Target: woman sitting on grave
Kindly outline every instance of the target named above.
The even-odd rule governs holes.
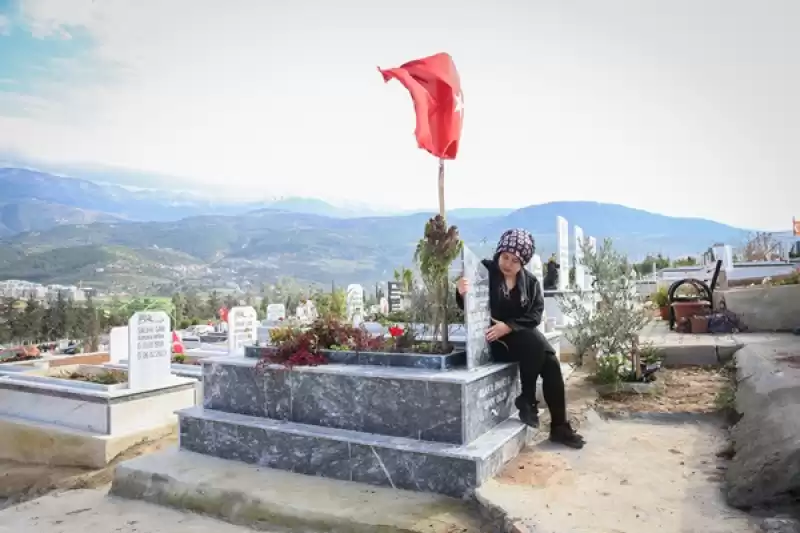
[[[486,333],[493,359],[498,362],[518,362],[521,382],[521,395],[515,400],[521,421],[532,427],[539,427],[536,393],[537,378],[541,375],[543,382],[543,395],[551,415],[550,440],[575,448],[583,448],[585,440],[573,430],[567,418],[565,387],[560,365],[553,348],[539,329],[544,307],[543,293],[538,278],[523,267],[532,259],[535,249],[534,240],[530,233],[522,229],[507,230],[501,237],[493,259],[481,261],[489,271],[490,309],[493,324]],[[458,282],[456,297],[459,307],[464,308],[464,296],[469,289],[469,281],[462,277]]]

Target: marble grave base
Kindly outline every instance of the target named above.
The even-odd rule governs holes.
[[[474,489],[493,476],[522,449],[528,439],[528,429],[516,419],[508,419],[468,445],[456,445],[301,424],[222,412],[199,408],[191,408],[179,412],[180,442],[181,449],[221,458],[303,474],[366,483],[394,488],[438,493],[460,498],[470,496]]]
[[[295,367],[292,371],[278,365],[271,365],[262,371],[256,368],[257,362],[246,358],[221,357],[203,360],[204,388],[203,407],[217,411],[383,435],[456,444],[469,443],[511,416],[515,410],[514,402],[518,389],[517,369],[515,364],[494,364],[475,370],[434,371],[425,369],[330,364],[313,367]]]
[[[518,390],[516,364],[493,364],[474,370],[444,370],[336,364],[288,369],[274,364],[259,370],[255,359],[240,357],[222,357],[203,360],[204,406],[178,411],[182,449],[203,454],[301,473],[464,497],[496,472],[523,447],[529,430],[510,415],[515,412],[514,403]]]

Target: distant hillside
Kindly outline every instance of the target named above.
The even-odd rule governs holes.
[[[382,209],[373,209],[368,206],[355,205],[342,207],[314,198],[291,197],[252,203],[235,203],[214,201],[195,194],[161,190],[132,190],[119,186],[82,179],[63,177],[28,169],[7,167],[0,170],[0,237],[27,231],[42,231],[56,226],[96,222],[147,221],[166,222],[196,216],[238,215],[262,209],[339,218],[350,218],[399,215]],[[475,218],[507,215],[512,209],[472,208],[453,210],[450,215],[457,218]],[[102,178],[102,174],[90,172],[91,177]],[[113,176],[106,176],[106,181],[113,181]]]
[[[95,222],[108,222],[121,221],[118,217],[110,214],[34,199],[10,203],[0,204],[0,236],[11,235],[28,231],[40,231],[47,230],[57,225],[89,224]]]
[[[0,255],[0,279],[11,277],[57,282],[79,278],[91,284],[95,278],[107,283],[109,271],[91,273],[96,269],[115,262],[123,251],[130,251],[128,262],[152,283],[155,277],[165,283],[194,283],[202,285],[231,282],[244,286],[272,282],[284,276],[325,285],[358,282],[366,284],[391,278],[394,269],[402,265],[410,266],[414,249],[429,214],[346,219],[266,209],[235,216],[201,216],[166,222],[99,223],[56,227],[46,231],[27,232],[0,241],[0,249],[14,250]],[[556,249],[556,215],[569,219],[571,233],[575,224],[582,226],[586,234],[600,239],[611,238],[634,259],[656,251],[672,257],[702,251],[716,241],[738,244],[745,238],[746,231],[705,220],[671,218],[621,206],[588,202],[560,202],[524,208],[503,216],[484,218],[462,218],[452,215],[450,221],[457,224],[468,245],[479,253],[490,254],[501,231],[511,227],[525,227],[535,235],[539,252],[545,257]],[[157,260],[142,256],[155,250],[170,256]],[[60,263],[61,254],[65,254],[64,267],[41,267],[43,263]],[[184,266],[192,270],[192,275],[174,276]],[[164,264],[167,268],[151,275],[156,264]],[[81,257],[86,259],[84,266],[72,264]],[[119,268],[116,275],[121,277],[125,268]]]
[[[133,287],[143,291],[157,291],[159,287],[180,284],[182,280],[193,275],[200,277],[207,275],[207,268],[198,260],[180,252],[110,246],[84,245],[64,248],[56,248],[26,253],[0,255],[0,279],[21,279],[46,284],[81,284],[105,290],[128,290]]]
[[[107,220],[160,221],[176,220],[189,216],[220,214],[240,214],[264,205],[254,204],[231,204],[219,203],[179,193],[147,190],[132,191],[119,186],[100,184],[89,181],[58,176],[26,169],[14,168],[0,168],[0,204],[7,210],[24,210],[32,201],[49,208],[43,212],[35,229],[73,223],[69,219],[75,216],[76,209],[100,218],[99,214],[108,215]],[[6,232],[18,232],[13,227],[3,223]]]

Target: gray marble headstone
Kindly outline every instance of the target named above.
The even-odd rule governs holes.
[[[467,247],[463,245],[462,254],[463,276],[470,282],[470,288],[464,298],[464,310],[466,334],[467,368],[473,369],[491,362],[491,356],[488,342],[485,337],[487,329],[491,326],[491,319],[489,305],[489,272],[483,265],[480,258],[470,251]]]

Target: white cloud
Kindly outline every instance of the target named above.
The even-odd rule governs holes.
[[[104,163],[188,177],[227,196],[298,194],[342,200],[353,199],[409,206],[436,205],[436,162],[415,147],[412,105],[406,91],[396,83],[384,84],[375,69],[443,50],[453,53],[461,73],[468,108],[460,160],[447,165],[448,206],[521,205],[564,199],[611,201],[669,213],[712,217],[740,225],[773,226],[793,216],[800,164],[794,155],[800,136],[795,126],[800,121],[797,37],[775,21],[792,20],[791,0],[756,9],[726,3],[726,19],[718,18],[714,0],[690,9],[691,2],[678,0],[654,13],[643,4],[609,0],[602,9],[587,1],[571,10],[539,2],[485,8],[460,2],[430,3],[410,0],[397,7],[352,1],[332,2],[301,0],[285,3],[238,0],[23,0],[21,12],[38,38],[88,35],[94,45],[91,56],[59,60],[68,80],[40,85],[35,96],[48,101],[24,117],[0,117],[0,146],[52,161]]]

